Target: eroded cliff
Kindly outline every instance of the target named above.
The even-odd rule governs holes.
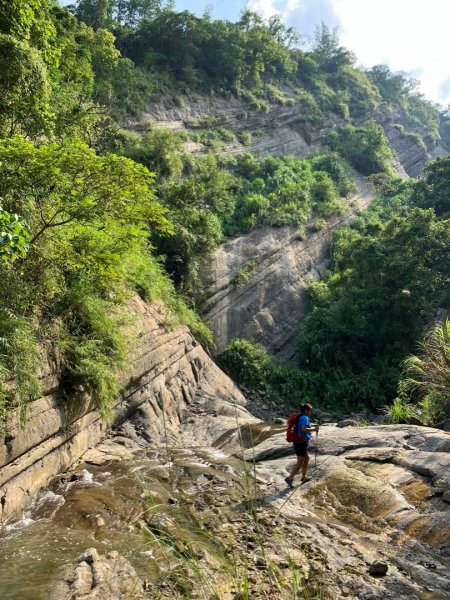
[[[199,305],[199,310],[214,333],[216,350],[219,354],[233,337],[253,339],[264,346],[273,354],[284,361],[294,358],[299,332],[309,307],[307,287],[310,282],[320,280],[326,268],[329,248],[335,228],[348,225],[358,211],[368,206],[372,195],[372,189],[363,178],[358,178],[359,192],[349,200],[346,213],[329,220],[322,230],[310,233],[302,240],[296,229],[286,227],[257,229],[248,234],[225,243],[205,259],[202,270],[203,289]]]
[[[162,128],[186,133],[189,140],[189,135],[212,128],[222,127],[238,134],[237,141],[221,143],[221,149],[227,153],[252,152],[258,157],[291,155],[305,157],[320,151],[326,142],[326,136],[332,129],[345,124],[344,120],[336,115],[331,114],[319,123],[311,123],[303,105],[293,94],[286,90],[287,96],[293,104],[285,105],[268,103],[265,110],[254,110],[242,100],[234,97],[204,96],[193,94],[174,99],[167,96],[148,104],[143,114],[136,119],[127,121],[126,127],[143,134],[151,123]],[[378,122],[383,128],[396,157],[398,171],[412,177],[419,176],[426,161],[448,153],[419,123],[413,121],[403,109],[390,107],[382,102],[373,113],[357,119],[357,125],[372,119]],[[194,152],[206,152],[207,148],[201,143],[186,141],[186,150]],[[238,137],[248,133],[244,144]]]
[[[183,411],[195,398],[198,393],[231,400],[239,406],[246,402],[232,381],[221,372],[186,327],[168,328],[168,314],[161,303],[150,306],[135,296],[128,304],[127,311],[132,319],[129,334],[135,339],[129,359],[129,371],[123,376],[123,395],[117,399],[115,426],[139,409],[141,417],[145,414],[150,424],[147,434],[156,444],[168,432],[177,428]],[[88,448],[96,444],[109,427],[93,409],[88,399],[74,407],[63,395],[58,384],[59,369],[58,360],[46,361],[41,377],[45,392],[44,396],[31,402],[26,428],[21,429],[18,424],[18,417],[14,416],[8,421],[0,449],[0,496],[5,496],[3,519],[14,519],[31,500],[36,492],[47,485],[56,474],[64,472],[82,456]]]

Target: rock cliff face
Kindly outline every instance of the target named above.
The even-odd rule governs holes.
[[[144,114],[137,120],[128,122],[126,127],[139,132],[146,131],[148,124],[152,122],[160,127],[177,131],[195,132],[209,127],[224,127],[239,134],[245,132],[250,133],[249,141],[244,145],[238,142],[224,144],[223,149],[230,153],[249,151],[260,157],[271,155],[278,156],[290,154],[298,156],[306,156],[319,150],[324,136],[339,122],[337,118],[329,118],[319,127],[315,127],[305,122],[305,115],[300,105],[284,106],[269,104],[266,112],[251,110],[246,103],[236,98],[226,99],[218,97],[184,96],[180,106],[168,98],[149,104]],[[194,145],[190,144],[187,149],[199,152],[206,151],[205,147],[200,144]]]
[[[217,367],[184,326],[168,331],[164,326],[167,316],[162,304],[149,306],[136,297],[129,303],[128,311],[133,317],[132,332],[138,340],[131,354],[129,372],[124,379],[124,391],[116,406],[116,425],[138,409],[151,422],[146,434],[155,443],[178,428],[182,412],[203,390],[217,398],[226,398],[238,406],[243,405],[245,400],[233,383]],[[108,427],[86,401],[82,406],[69,407],[58,386],[58,363],[48,361],[41,378],[45,391],[43,397],[31,403],[27,426],[23,431],[17,424],[17,418],[12,418],[6,428],[0,448],[0,496],[5,495],[4,518],[14,518],[39,489],[45,487],[52,477],[67,470],[90,447],[97,443]]]
[[[140,132],[145,132],[150,122],[160,127],[177,131],[193,132],[210,127],[224,127],[238,134],[245,132],[250,134],[245,146],[238,142],[223,143],[223,150],[230,153],[249,151],[260,157],[271,155],[276,156],[291,154],[297,156],[304,157],[319,151],[323,146],[326,135],[335,127],[345,122],[337,116],[332,114],[319,125],[313,125],[307,121],[307,117],[301,105],[284,106],[268,103],[266,111],[257,111],[250,109],[246,103],[236,98],[227,99],[216,96],[207,97],[192,94],[181,98],[177,103],[169,98],[163,98],[158,102],[149,103],[145,112],[137,119],[126,123],[127,128]],[[383,102],[374,113],[360,119],[360,123],[374,118],[383,127],[392,148],[395,151],[399,172],[414,177],[420,175],[424,165],[430,159],[447,154],[446,150],[426,133],[424,129],[412,121],[402,109],[390,110]],[[187,149],[196,152],[203,152],[207,150],[202,144],[187,142]]]
[[[395,111],[387,111],[383,104],[376,113],[375,118],[383,128],[390,145],[394,151],[399,162],[399,169],[400,175],[402,170],[410,177],[418,177],[422,172],[424,165],[432,159],[437,157],[446,155],[448,152],[419,125],[412,122],[404,112],[399,109]]]
[[[308,311],[307,284],[321,278],[326,267],[328,250],[335,228],[349,224],[357,211],[367,207],[371,197],[371,190],[365,179],[357,176],[359,193],[349,201],[348,212],[343,216],[330,220],[325,228],[300,241],[293,229],[286,228],[257,230],[224,244],[205,259],[202,271],[203,290],[198,300],[199,310],[213,331],[217,350],[219,354],[233,337],[250,338],[260,343],[281,360],[293,359],[301,324]],[[284,106],[269,104],[266,112],[250,112],[244,101],[234,98],[228,100],[218,97],[186,96],[177,104],[168,98],[148,105],[146,113],[140,120],[127,125],[137,131],[144,132],[149,120],[164,128],[188,132],[221,126],[240,134],[247,131],[250,135],[248,145],[244,146],[238,142],[223,144],[223,150],[232,153],[248,150],[259,156],[291,154],[304,157],[320,150],[328,132],[342,122],[335,115],[318,127],[307,123],[300,105]],[[376,119],[382,126],[396,154],[394,166],[401,177],[418,176],[429,159],[446,152],[401,110],[393,111],[382,103],[375,113],[367,117]],[[187,143],[187,149],[196,152],[206,151],[201,144]]]
[[[221,352],[234,336],[252,339],[260,343],[281,360],[288,360],[294,357],[301,324],[308,311],[307,287],[310,282],[321,280],[328,262],[328,250],[335,227],[349,225],[357,211],[367,206],[371,197],[371,189],[361,177],[359,182],[359,193],[350,201],[347,214],[334,218],[321,230],[311,234],[304,240],[299,239],[294,228],[266,228],[254,230],[249,234],[235,239],[223,245],[207,257],[201,272],[204,286],[203,297],[199,307],[214,334],[217,353]],[[246,273],[245,282],[240,283],[239,273]]]

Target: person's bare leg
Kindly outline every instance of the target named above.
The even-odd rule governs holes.
[[[306,457],[302,457],[303,461],[302,462],[301,468],[302,472],[302,480],[306,478],[307,471],[310,458],[309,455],[304,456]]]
[[[293,468],[292,469],[288,479],[292,480],[295,476],[297,474],[302,470],[303,462],[305,457],[301,456],[297,456],[297,461]]]

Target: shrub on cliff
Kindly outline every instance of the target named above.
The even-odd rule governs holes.
[[[27,256],[21,260],[1,262],[0,310],[3,322],[0,358],[0,408],[4,411],[18,407],[22,409],[37,392],[35,360],[37,338],[45,339],[47,332],[59,345],[63,360],[63,383],[68,391],[85,390],[104,417],[110,417],[112,404],[118,393],[118,379],[125,354],[126,341],[120,329],[121,320],[114,308],[129,298],[131,288],[154,298],[163,295],[167,303],[183,320],[195,323],[192,313],[177,299],[172,286],[152,257],[148,239],[151,228],[169,233],[174,230],[165,215],[166,211],[155,198],[153,174],[132,160],[114,155],[100,156],[79,141],[34,144],[20,136],[9,140],[0,140],[0,192],[5,209],[24,215],[29,228],[30,244]]]
[[[392,152],[390,149],[382,127],[373,121],[363,126],[359,126],[347,125],[331,132],[328,137],[328,142],[332,150],[336,151],[347,160],[359,171],[365,175],[369,175],[384,171],[391,171],[390,160],[392,157]]]
[[[450,155],[442,158],[438,158],[426,166],[421,177],[415,186],[412,199],[414,203],[423,208],[434,208],[436,215],[440,218],[448,218],[450,215]]]

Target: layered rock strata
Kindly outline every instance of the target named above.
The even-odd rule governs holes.
[[[177,431],[184,410],[202,390],[218,399],[226,399],[237,408],[246,402],[232,381],[221,372],[186,327],[166,329],[167,314],[162,304],[148,305],[136,297],[129,302],[128,311],[133,321],[128,334],[136,340],[129,359],[129,371],[124,379],[124,392],[115,405],[115,424],[120,423],[139,408],[147,417],[149,425],[147,434],[155,442]],[[0,495],[3,499],[3,520],[13,518],[49,480],[57,474],[65,471],[83,455],[88,448],[96,444],[108,428],[87,400],[73,408],[64,397],[58,385],[58,361],[46,363],[42,378],[45,395],[31,403],[26,429],[19,428],[17,415],[11,419],[5,430],[0,449]]]
[[[370,201],[372,190],[363,178],[358,178],[359,193],[349,201],[348,213],[329,220],[324,228],[308,235],[307,239],[300,239],[296,229],[287,227],[257,229],[248,234],[225,243],[206,258],[202,269],[203,291],[198,308],[215,335],[216,350],[219,354],[233,337],[252,339],[261,344],[281,360],[289,360],[294,357],[301,325],[309,309],[307,289],[309,282],[321,280],[328,263],[328,252],[335,228],[348,225],[358,211],[366,207]],[[245,273],[245,280],[241,282],[240,273]]]
[[[346,123],[341,117],[331,114],[319,124],[308,122],[308,113],[292,92],[286,89],[286,94],[290,101],[288,105],[267,103],[265,111],[256,111],[242,100],[234,97],[228,99],[217,96],[186,95],[176,100],[163,96],[159,101],[149,103],[146,109],[138,119],[127,121],[126,127],[143,134],[151,123],[159,127],[184,132],[188,135],[200,131],[222,127],[236,133],[239,138],[242,133],[248,134],[245,145],[238,141],[222,143],[222,150],[231,153],[250,151],[258,157],[292,155],[303,157],[319,152],[323,148],[327,135],[333,128]],[[425,163],[431,159],[449,153],[425,129],[413,121],[403,109],[390,107],[382,102],[375,111],[358,119],[358,125],[372,119],[380,123],[398,160],[398,171],[413,177],[419,176]],[[196,152],[206,152],[207,148],[202,143],[186,142],[186,150]]]

